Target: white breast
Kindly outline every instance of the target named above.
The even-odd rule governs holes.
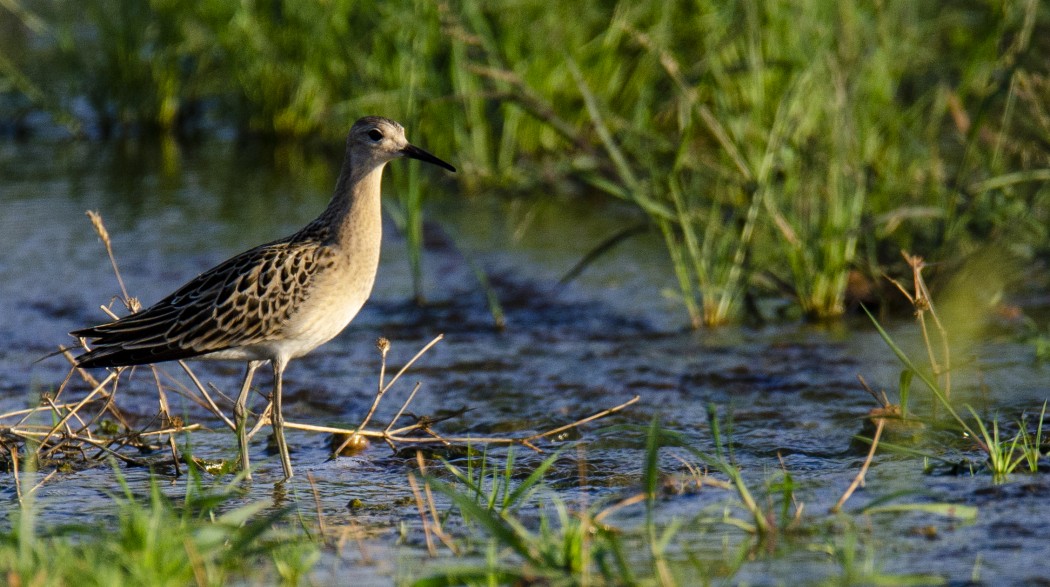
[[[310,286],[310,294],[285,327],[282,334],[282,340],[276,343],[282,355],[289,359],[301,357],[342,332],[364,305],[371,293],[374,283],[379,261],[379,242],[375,246],[358,248],[335,266],[323,273],[317,274]]]

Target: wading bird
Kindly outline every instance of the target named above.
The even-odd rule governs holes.
[[[247,368],[234,409],[242,468],[250,479],[246,429],[246,403],[255,370],[269,361],[273,372],[271,423],[286,479],[294,475],[285,438],[281,396],[283,373],[290,360],[303,356],[341,332],[359,311],[371,293],[378,266],[381,241],[381,174],[387,162],[407,156],[456,172],[454,166],[407,142],[402,125],[387,118],[371,116],[359,119],[349,131],[343,165],[330,204],[317,218],[291,236],[250,249],[201,274],[149,308],[108,323],[71,332],[73,336],[91,340],[91,350],[76,358],[78,367],[121,367],[192,358],[247,361]]]

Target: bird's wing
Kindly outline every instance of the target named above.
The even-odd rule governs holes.
[[[93,350],[78,357],[78,365],[84,367],[123,366],[183,359],[237,347],[265,342],[280,337],[284,325],[308,294],[307,284],[313,274],[327,263],[330,250],[320,243],[280,241],[246,251],[199,275],[176,291],[147,309],[112,322],[71,332],[74,336],[95,339]]]

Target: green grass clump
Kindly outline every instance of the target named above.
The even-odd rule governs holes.
[[[1046,405],[1045,400],[1034,435],[1027,430],[1027,425],[1022,419],[1018,424],[1020,429],[1011,440],[1001,437],[998,416],[993,417],[989,427],[971,406],[966,406],[980,434],[980,446],[988,455],[987,465],[995,480],[1002,482],[1023,463],[1028,465],[1027,472],[1032,473],[1038,472],[1038,462],[1041,456],[1041,442]]]
[[[441,524],[442,540],[457,558],[442,558],[414,575],[411,584],[419,586],[537,583],[559,585],[705,585],[733,581],[754,560],[765,564],[783,555],[819,553],[829,584],[942,584],[944,579],[931,575],[892,574],[880,568],[871,536],[859,529],[870,526],[871,519],[855,519],[846,514],[803,517],[796,484],[787,470],[768,478],[763,495],[754,497],[733,457],[714,406],[708,410],[715,449],[710,453],[699,450],[681,434],[662,428],[655,420],[647,429],[629,428],[645,435],[640,474],[636,492],[600,498],[586,504],[572,504],[542,480],[561,455],[553,454],[525,475],[511,452],[502,463],[488,454],[471,460],[465,469],[446,463],[446,474],[426,475],[426,483],[446,499],[448,509],[438,514],[439,505],[432,498],[419,508]],[[696,458],[710,473],[691,467],[692,483],[698,493],[723,491],[725,498],[689,517],[666,514],[686,497],[672,488],[659,456],[666,450]],[[896,493],[861,510],[862,517],[913,511],[965,521],[973,521],[977,508],[940,503],[888,503],[901,497]],[[630,511],[627,523],[618,516]],[[805,580],[816,581],[820,571]]]
[[[614,504],[604,501],[582,510],[575,510],[555,492],[541,483],[544,475],[561,455],[556,453],[546,459],[520,482],[514,482],[514,457],[511,451],[502,466],[490,464],[486,455],[480,459],[480,466],[471,465],[465,470],[446,463],[454,482],[431,477],[428,481],[437,491],[446,496],[468,526],[475,528],[488,537],[484,548],[487,553],[484,565],[444,565],[425,578],[416,581],[414,585],[493,584],[545,582],[555,584],[630,584],[647,583],[667,585],[679,583],[686,569],[673,569],[667,558],[668,550],[676,547],[675,538],[683,522],[657,523],[655,513],[659,492],[658,452],[661,436],[655,422],[648,436],[642,479],[643,492]],[[605,518],[619,509],[644,501],[646,512],[645,526],[627,532],[607,524]],[[694,560],[690,570],[706,577],[710,571]],[[526,515],[521,510],[538,502],[543,503],[539,509]],[[469,542],[461,551],[472,552]]]
[[[235,495],[231,486],[215,491],[203,491],[198,478],[188,483],[185,498],[177,505],[162,494],[156,480],[150,480],[149,496],[136,496],[121,477],[123,496],[115,496],[117,511],[112,528],[100,531],[96,524],[73,524],[46,530],[38,528],[36,519],[43,504],[35,502],[32,493],[27,491],[20,507],[13,516],[13,529],[0,533],[0,569],[7,584],[36,585],[223,585],[242,580],[298,584],[317,560],[319,549],[307,535],[275,529],[287,512],[261,513],[267,504],[260,503],[229,509],[222,506]]]

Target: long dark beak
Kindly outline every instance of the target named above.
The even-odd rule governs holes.
[[[403,148],[401,152],[407,157],[433,164],[444,168],[452,172],[456,172],[456,168],[450,164],[442,160],[430,153],[416,146],[410,144]]]

